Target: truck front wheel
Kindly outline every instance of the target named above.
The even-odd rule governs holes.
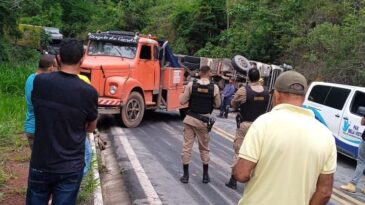
[[[121,112],[121,118],[122,124],[126,127],[130,128],[137,127],[141,122],[143,118],[145,110],[145,107],[143,98],[140,93],[136,92],[132,92],[129,97],[126,104],[122,107]]]

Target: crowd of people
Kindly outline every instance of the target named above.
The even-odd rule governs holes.
[[[270,91],[260,83],[260,71],[256,68],[251,68],[248,72],[248,84],[236,90],[231,79],[220,94],[219,87],[210,80],[211,75],[209,66],[202,66],[199,72],[200,79],[189,83],[179,98],[181,105],[189,103],[189,110],[184,120],[183,146],[181,154],[183,174],[179,180],[185,184],[189,183],[189,168],[193,144],[197,138],[203,170],[202,183],[210,183],[209,171],[209,132],[214,123],[211,114],[214,108],[220,108],[219,117],[228,117],[228,106],[237,110],[237,127],[233,147],[234,152],[231,175],[226,186],[232,189],[237,189],[237,182],[246,183],[243,196],[239,202],[240,205],[275,204],[318,205],[327,203],[331,197],[337,158],[335,141],[330,130],[315,118],[314,113],[302,106],[308,86],[307,81],[303,75],[295,71],[286,71],[277,78],[274,89]],[[25,87],[25,94],[27,109],[24,125],[25,135],[32,151],[29,170],[26,204],[30,205],[47,204],[51,201],[53,205],[75,204],[81,181],[87,172],[90,164],[91,152],[87,134],[94,131],[96,127],[98,94],[85,77],[79,75],[84,52],[82,43],[72,38],[62,41],[59,56],[42,55],[39,61],[38,69],[28,77]],[[353,180],[348,184],[340,187],[351,192],[356,192],[356,186],[365,168],[365,144],[363,140],[359,149],[358,165]],[[270,96],[272,95],[272,110],[266,113]],[[361,125],[365,125],[365,120],[363,116]]]
[[[79,76],[84,50],[82,42],[72,39],[62,41],[60,53],[57,57],[49,55],[42,55],[39,62],[39,67],[35,73],[29,76],[26,83],[25,90],[27,109],[25,124],[25,132],[32,150],[29,171],[26,204],[31,205],[48,204],[49,202],[55,205],[75,204],[80,185],[82,178],[87,172],[91,158],[90,146],[85,133],[90,133],[94,131],[96,127],[98,94],[93,87]]]
[[[334,138],[330,130],[316,118],[313,112],[303,107],[305,96],[308,86],[306,78],[301,74],[295,71],[287,71],[281,74],[275,82],[274,89],[270,91],[259,82],[260,78],[259,70],[253,67],[248,72],[248,84],[232,92],[232,80],[225,86],[222,92],[221,108],[218,117],[228,117],[228,106],[238,111],[236,116],[237,126],[233,147],[234,152],[231,177],[225,186],[233,189],[237,189],[237,182],[246,183],[243,196],[238,204],[242,205],[273,204],[294,204],[313,205],[326,204],[330,200],[337,163],[337,151]],[[188,168],[194,136],[198,139],[200,153],[203,166],[203,183],[210,182],[206,180],[209,157],[209,131],[202,116],[208,117],[213,108],[219,106],[219,96],[212,83],[208,79],[206,71],[210,72],[207,67],[200,71],[201,80],[190,83],[184,91],[180,98],[181,105],[187,102],[193,104],[184,121],[184,142],[182,154],[183,168],[183,176],[179,179],[184,183],[188,183],[189,175]],[[345,190],[355,192],[357,183],[365,167],[365,144],[363,140],[359,149],[358,165],[353,180],[348,184],[340,187]],[[270,95],[272,95],[272,110],[266,114]],[[365,120],[363,116],[362,125],[365,125]]]

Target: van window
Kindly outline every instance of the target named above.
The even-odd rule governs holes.
[[[324,104],[324,102],[326,98],[331,87],[322,85],[317,85],[313,87],[309,95],[308,100],[321,104]]]
[[[327,97],[326,97],[324,105],[340,110],[342,110],[344,105],[351,90],[343,88],[333,87],[332,87]]]
[[[140,56],[140,59],[146,59],[150,60],[151,58],[151,47],[149,46],[142,45]]]
[[[353,99],[351,105],[350,110],[353,114],[361,116],[365,116],[365,94],[364,92],[356,91]]]

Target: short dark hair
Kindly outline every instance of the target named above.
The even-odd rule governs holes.
[[[51,67],[53,65],[55,57],[54,55],[44,54],[40,57],[40,59],[38,65],[38,69],[42,70],[43,71],[47,71],[49,67]]]
[[[206,74],[210,71],[210,67],[206,65],[205,65],[201,67],[200,70],[201,73]]]
[[[258,69],[256,68],[251,68],[248,72],[248,78],[250,82],[255,82],[259,81],[260,77],[260,74]]]
[[[80,62],[81,58],[83,57],[84,51],[82,42],[75,39],[64,39],[61,44],[60,49],[60,59],[62,64],[70,65],[74,65]]]

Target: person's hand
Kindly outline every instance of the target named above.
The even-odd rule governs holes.
[[[361,125],[365,125],[365,116],[363,116],[361,120]]]

